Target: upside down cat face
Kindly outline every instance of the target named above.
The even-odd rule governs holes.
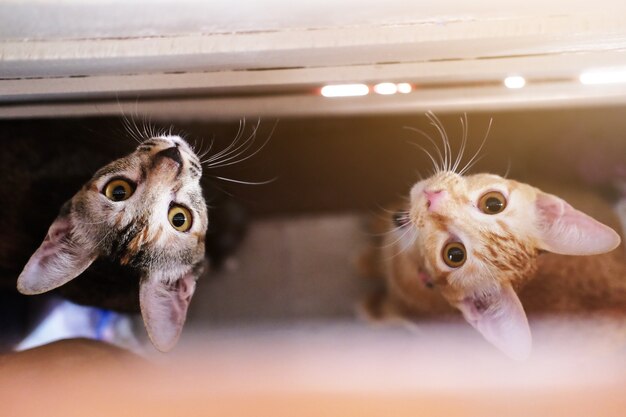
[[[570,255],[591,255],[611,251],[619,245],[620,237],[615,231],[572,207],[562,199],[525,184],[488,174],[479,174],[464,177],[452,172],[444,171],[418,183],[411,190],[409,212],[395,219],[403,234],[403,250],[416,266],[420,279],[436,285],[449,303],[461,311],[465,319],[490,342],[513,357],[522,358],[530,353],[531,337],[526,316],[515,290],[532,278],[536,270],[538,252],[545,251]]]
[[[95,259],[103,257],[140,271],[140,306],[145,325],[152,342],[159,350],[166,351],[172,348],[178,339],[184,323],[188,306],[195,289],[195,283],[203,269],[205,248],[204,241],[208,223],[207,210],[200,183],[202,172],[200,161],[188,144],[178,136],[163,136],[149,139],[138,146],[134,152],[101,168],[63,208],[51,226],[44,241],[28,262],[18,279],[17,286],[19,291],[25,294],[38,294],[54,289],[75,278],[88,268]]]

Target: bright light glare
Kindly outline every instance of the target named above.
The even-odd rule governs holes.
[[[617,69],[612,70],[608,69],[606,70],[596,70],[584,72],[579,77],[581,83],[587,85],[609,84],[618,83],[626,83],[626,69],[615,70]]]
[[[526,80],[521,76],[508,76],[510,77],[506,77],[504,81],[504,85],[508,88],[513,89],[517,89],[522,88],[526,85]]]
[[[374,91],[378,94],[384,95],[388,95],[395,94],[398,90],[398,88],[396,84],[388,82],[383,82],[385,83],[380,83],[375,85],[374,87]]]
[[[321,91],[322,96],[327,97],[344,97],[363,96],[369,94],[369,87],[364,84],[344,84],[342,85],[327,85],[322,88]]]
[[[399,93],[406,94],[411,92],[412,91],[412,87],[411,84],[407,83],[401,83],[397,84],[397,89]]]

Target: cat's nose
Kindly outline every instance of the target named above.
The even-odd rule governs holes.
[[[162,158],[168,158],[174,161],[180,165],[181,167],[183,163],[181,155],[179,150],[177,146],[175,146],[163,150],[157,153],[155,157],[155,159]]]
[[[427,205],[428,211],[432,211],[436,210],[441,201],[447,194],[446,190],[424,190],[424,194],[427,200]]]

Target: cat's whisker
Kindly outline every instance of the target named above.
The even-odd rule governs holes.
[[[209,154],[213,147],[215,142],[215,136],[213,135],[209,144],[208,148],[199,155],[198,154],[198,158],[201,162],[202,165],[202,159],[206,157],[207,154]],[[204,145],[201,146],[204,147]]]
[[[463,175],[472,168],[487,155],[481,155],[469,164],[460,172],[459,171],[459,175]]]
[[[459,175],[463,175],[471,166],[482,150],[486,142],[492,126],[493,120],[493,118],[490,118],[489,124],[487,130],[483,139],[478,149],[473,156],[468,162],[464,168],[459,172]]]
[[[425,132],[417,128],[409,127],[404,126],[404,129],[416,132],[426,138],[435,148],[437,152],[440,162],[440,164],[435,164],[435,167],[437,172],[441,171],[442,168],[444,164],[444,159],[442,154],[436,142]]]
[[[468,136],[468,128],[467,113],[464,113],[464,117],[459,119],[462,126],[462,139],[461,144],[457,158],[454,165],[452,169],[453,172],[457,172],[457,170],[461,162],[466,148]]]
[[[395,246],[399,242],[403,241],[408,233],[412,234],[410,240],[406,246],[410,246],[415,242],[416,236],[416,231],[409,227],[408,227],[406,231],[397,239],[391,244],[387,245],[383,245],[380,249],[385,249],[391,246]],[[385,258],[386,262],[392,260],[403,253],[404,253],[405,249],[404,247],[399,247],[397,251],[392,255]],[[405,246],[404,244],[400,246]]]
[[[152,137],[163,137],[172,136],[173,128],[172,124],[168,128],[164,127],[155,131]],[[179,132],[178,135],[180,137],[188,143],[191,147],[194,152],[195,154],[195,149],[191,146],[190,141],[187,134],[183,132]],[[157,129],[156,127],[155,125],[155,129]]]
[[[132,130],[130,121],[124,113],[122,111],[122,122],[127,134],[129,134],[132,139],[140,145],[142,141],[138,138],[137,138]]]
[[[512,162],[510,156],[507,161],[507,168],[505,174],[504,173],[503,178],[508,179],[512,165]]]
[[[212,164],[207,167],[209,168],[215,168],[227,166],[237,164],[247,160],[253,157],[262,151],[269,142],[277,126],[277,121],[272,128],[267,138],[260,147],[250,154],[240,159],[225,163],[221,162]],[[246,152],[248,148],[245,149],[245,150],[239,153],[236,157],[238,157]],[[256,135],[256,129],[255,131],[255,137]]]
[[[273,182],[279,178],[275,177],[271,179],[263,181],[256,182],[239,180],[234,179],[225,177],[215,176],[211,176],[214,178],[229,182],[237,183],[241,184],[250,185],[265,185]]]
[[[383,212],[391,216],[399,212],[408,213],[407,210],[393,210],[376,204],[377,210],[376,214],[381,215],[381,219],[382,218],[389,221],[389,217],[383,217],[381,213],[382,212]]]
[[[443,125],[437,117],[431,110],[425,114],[429,119],[431,121],[431,125],[435,127],[438,131],[441,137],[444,147],[444,158],[445,162],[443,167],[445,171],[449,171],[451,167],[451,149],[448,138],[447,134]]]
[[[152,137],[148,131],[148,127],[145,114],[144,113],[141,117],[140,124],[141,131],[144,138],[148,138]]]
[[[368,235],[372,236],[373,237],[385,237],[396,233],[402,230],[402,228],[407,227],[407,225],[398,225],[389,230],[379,233],[369,233]],[[390,221],[389,216],[383,215],[383,214],[379,212],[375,214],[379,218],[384,221]],[[389,211],[385,209],[382,210],[387,211],[392,215],[396,213],[396,212]],[[408,212],[404,213],[408,214]]]
[[[136,138],[131,131],[130,126],[130,121],[129,121],[119,100],[117,93],[116,94],[116,100],[118,107],[119,110],[122,117],[122,123],[126,131],[126,133],[130,134],[131,139],[132,139],[139,144],[142,142]]]
[[[239,143],[228,152],[224,154],[219,157],[211,157],[206,161],[209,167],[215,167],[237,158],[242,155],[246,153],[253,145],[256,139],[257,133],[260,126],[260,118],[256,124],[253,128],[251,133],[247,137],[247,138]],[[243,134],[239,136],[242,138]]]
[[[152,122],[150,116],[146,114],[143,114],[142,118],[143,126],[143,131],[145,139],[151,138],[159,136],[156,131],[156,127]]]
[[[231,161],[246,153],[254,144],[260,124],[261,123],[257,123],[252,132],[245,141],[242,142],[237,148],[233,149],[230,153],[225,155],[221,158],[219,160],[215,160],[208,164],[208,168],[212,168],[220,166],[225,166],[240,162],[241,161],[236,161],[232,163],[228,163]]]
[[[380,248],[383,249],[396,245],[399,242],[403,240],[407,233],[408,233],[414,229],[413,225],[411,224],[406,224],[408,225],[399,226],[395,227],[392,231],[398,233],[403,227],[407,229],[405,230],[404,230],[400,236],[393,241],[387,244],[381,246]]]
[[[135,106],[134,115],[131,114],[131,116],[130,120],[132,123],[132,127],[134,127],[134,132],[136,132],[136,136],[140,142],[143,142],[146,138],[143,136],[139,127],[136,120],[139,116],[138,111],[138,97],[135,102]]]
[[[410,144],[417,147],[421,150],[429,157],[433,164],[433,169],[435,170],[435,174],[441,171],[434,158],[428,151],[427,149],[417,143],[409,142],[409,144]]]
[[[198,140],[195,140],[192,144],[188,142],[192,149],[193,153],[197,156],[198,156],[200,150],[202,150],[204,145],[204,138],[202,138],[201,137],[200,142],[198,145]]]
[[[227,147],[213,155],[208,159],[206,161],[202,161],[203,164],[208,162],[212,162],[217,159],[221,158],[223,155],[227,154],[236,146],[238,146],[238,142],[243,135],[245,128],[246,121],[244,117],[243,119],[239,121],[239,125],[237,133],[234,139]]]
[[[215,137],[213,135],[209,144],[208,149],[205,149],[205,138],[200,138],[201,142],[196,153],[199,162],[201,163],[202,159],[209,153],[213,145]]]
[[[131,125],[129,126],[130,132],[136,139],[139,143],[141,143],[146,140],[146,137],[142,134],[135,118],[136,116],[134,118],[132,115],[130,119]]]
[[[368,233],[369,236],[374,237],[385,237],[396,233],[400,231],[402,227],[403,226],[398,226],[394,228],[380,233]],[[387,219],[385,217],[381,216],[379,216],[383,219]]]

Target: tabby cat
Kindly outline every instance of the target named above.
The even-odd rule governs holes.
[[[6,196],[11,198],[2,207],[0,239],[0,278],[3,299],[20,306],[9,320],[19,322],[19,313],[28,313],[27,302],[11,292],[15,285],[22,294],[40,294],[58,288],[63,296],[78,303],[126,312],[134,312],[139,306],[150,340],[161,351],[171,350],[179,338],[196,282],[206,268],[205,245],[212,249],[208,255],[220,263],[223,252],[230,253],[232,248],[221,245],[222,238],[236,229],[226,241],[231,245],[243,237],[242,215],[237,212],[234,227],[214,228],[207,236],[208,210],[204,194],[208,197],[211,208],[228,225],[229,216],[219,208],[232,203],[212,187],[201,187],[202,163],[190,145],[179,136],[168,134],[147,137],[128,155],[110,162],[121,147],[128,150],[130,142],[124,140],[124,145],[100,138],[76,137],[58,138],[53,130],[48,141],[30,138],[24,125],[13,123],[5,133],[17,132],[17,136],[6,138],[0,163]]]

